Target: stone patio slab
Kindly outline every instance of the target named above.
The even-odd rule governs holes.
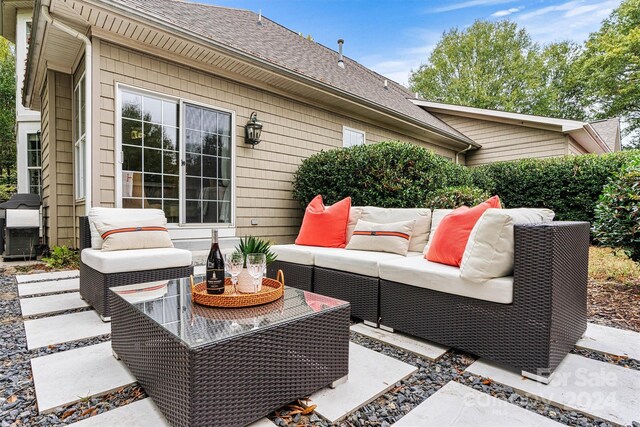
[[[448,348],[425,340],[418,339],[402,333],[392,333],[381,329],[368,326],[361,323],[351,326],[351,331],[355,332],[375,340],[383,342],[390,345],[416,354],[431,360],[437,360],[448,351]]]
[[[42,314],[56,313],[72,309],[88,307],[88,304],[80,298],[79,292],[68,293],[28,298],[24,298],[20,299],[20,304],[23,317],[24,316],[32,316]]]
[[[518,372],[481,360],[475,362],[466,369],[470,373],[491,379],[497,382],[511,387],[525,394],[554,404],[565,409],[576,410],[592,416],[623,425],[629,425],[640,418],[640,371],[630,369],[572,354],[568,354],[560,364],[553,375],[549,384],[545,385],[522,377]]]
[[[395,383],[417,371],[416,367],[353,343],[350,343],[349,352],[349,378],[345,383],[338,385],[335,389],[325,388],[311,395],[311,404],[317,404],[316,412],[333,423],[339,421],[358,408],[370,402],[393,387]]]
[[[640,360],[640,333],[589,323],[583,338],[578,341],[575,347],[613,355],[627,357]]]
[[[18,295],[21,297],[25,296],[38,295],[70,291],[77,291],[79,288],[79,278],[72,278],[68,279],[64,279],[51,281],[35,282],[31,282],[18,284]]]
[[[59,406],[76,402],[86,397],[91,396],[101,395],[135,382],[135,378],[131,375],[122,362],[115,359],[112,354],[110,341],[99,344],[61,352],[32,359],[31,364],[39,413],[46,413]]]
[[[157,427],[170,427],[170,425],[150,398],[147,398],[137,401],[80,421],[72,425],[82,427],[148,427],[152,426]]]
[[[272,427],[277,425],[267,418],[263,418],[247,426],[248,427]]]
[[[470,427],[521,426],[553,427],[562,425],[541,415],[540,415],[453,381],[452,380],[394,424],[398,427],[433,426],[445,427],[450,426]]]
[[[66,270],[64,271],[50,272],[35,274],[30,274],[16,275],[16,279],[17,283],[26,283],[39,281],[52,280],[64,279],[68,278],[79,277],[79,270]]]
[[[94,310],[81,312],[32,320],[26,320],[24,324],[27,341],[27,346],[30,350],[36,348],[73,341],[111,333],[110,323],[103,322]]]

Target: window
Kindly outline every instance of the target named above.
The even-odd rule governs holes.
[[[120,92],[121,107],[120,114],[122,157],[122,206],[126,208],[156,208],[164,210],[168,223],[206,224],[218,223],[231,223],[232,177],[232,117],[231,113],[123,88]]]
[[[33,194],[37,194],[41,196],[42,183],[41,180],[41,145],[39,133],[31,133],[27,135],[27,168],[29,184],[29,192]]]
[[[85,196],[85,176],[86,170],[85,157],[86,135],[86,107],[85,84],[84,74],[78,82],[74,90],[74,150],[75,172],[75,191],[76,199],[83,199]]]
[[[343,127],[343,147],[349,147],[357,145],[361,145],[365,144],[366,139],[365,138],[365,133],[366,132],[346,127]]]

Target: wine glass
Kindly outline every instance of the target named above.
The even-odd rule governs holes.
[[[247,268],[249,273],[253,279],[254,288],[254,292],[258,292],[259,285],[266,265],[266,255],[262,253],[253,253],[247,255]]]
[[[240,252],[232,252],[226,254],[225,259],[225,266],[227,270],[231,276],[231,280],[233,287],[233,295],[237,294],[237,287],[238,277],[242,270],[244,262],[244,255]]]

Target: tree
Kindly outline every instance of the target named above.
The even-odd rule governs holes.
[[[13,46],[10,42],[0,36],[0,176],[11,176],[11,171],[16,169],[16,147],[15,126],[16,104],[16,89],[15,58]]]
[[[640,148],[640,0],[624,0],[603,23],[599,31],[591,34],[585,45],[585,50],[576,63],[580,77],[585,83],[584,100],[594,118],[604,118],[620,116],[626,124],[624,135],[631,135],[631,142],[626,148]]]
[[[582,109],[576,106],[575,97],[579,90],[578,80],[567,85],[567,77],[572,75],[572,64],[580,47],[570,42],[555,43],[542,48],[532,40],[526,31],[513,22],[505,21],[492,22],[479,20],[466,30],[452,29],[444,33],[426,63],[413,72],[410,78],[411,88],[427,99],[441,102],[506,111],[579,119],[584,115]]]

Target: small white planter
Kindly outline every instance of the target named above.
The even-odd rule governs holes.
[[[256,290],[253,284],[253,277],[251,276],[246,268],[243,268],[241,272],[238,277],[237,291],[243,293],[254,293],[261,290],[262,286],[261,280]]]

